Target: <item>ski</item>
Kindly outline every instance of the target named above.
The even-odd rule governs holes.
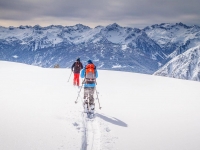
[[[87,100],[86,102],[84,102],[83,106],[84,110],[85,111],[83,112],[87,114],[87,118],[91,119],[94,118],[95,114],[94,112],[95,106],[92,104],[91,106]]]
[[[93,119],[95,115],[93,112],[89,112],[88,111],[87,116],[89,119]]]

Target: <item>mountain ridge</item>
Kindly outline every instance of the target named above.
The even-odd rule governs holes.
[[[31,26],[7,27],[0,27],[0,59],[2,60],[18,62],[45,67],[52,67],[56,64],[60,64],[60,67],[65,67],[69,68],[77,57],[81,57],[81,61],[85,64],[88,59],[92,59],[99,69],[114,70],[135,72],[139,73],[152,74],[169,61],[180,54],[184,53],[187,50],[200,44],[200,27],[196,26],[188,26],[182,23],[171,24],[167,23],[157,24],[141,29],[121,26],[116,23],[114,23],[107,26],[98,26],[94,28],[79,24],[73,26],[51,25],[46,27],[42,27],[39,25]]]
[[[200,44],[199,46],[192,48],[181,54],[170,61],[157,71],[153,74],[156,75],[170,77],[174,78],[183,79],[189,80],[200,81]]]

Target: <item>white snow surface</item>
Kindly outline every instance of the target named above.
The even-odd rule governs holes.
[[[74,103],[78,95],[79,88],[72,86],[72,75],[68,83],[70,73],[70,69],[45,68],[10,62],[0,61],[0,92],[0,150],[7,150],[87,150],[170,150],[200,150],[200,145],[199,141],[200,137],[200,100],[199,95],[200,83],[198,82],[148,75],[124,72],[99,70],[99,77],[97,80],[97,89],[101,108],[100,110],[98,100],[95,100],[96,106],[96,115],[94,119],[87,119],[83,111],[82,104],[83,90],[81,90],[77,105]]]

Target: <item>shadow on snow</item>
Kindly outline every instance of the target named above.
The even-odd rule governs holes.
[[[97,113],[96,112],[96,117],[98,117],[110,123],[120,126],[124,127],[128,127],[128,125],[124,122],[118,119],[113,117],[114,118],[110,118],[101,114]]]

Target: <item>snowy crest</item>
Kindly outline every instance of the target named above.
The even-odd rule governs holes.
[[[31,26],[7,27],[0,27],[0,49],[1,53],[0,58],[1,60],[17,62],[29,64],[48,68],[54,66],[58,63],[61,68],[70,68],[76,57],[80,57],[85,65],[88,59],[93,59],[98,69],[122,71],[135,72],[139,73],[152,74],[169,61],[175,57],[183,53],[189,49],[200,45],[200,27],[196,26],[188,26],[181,23],[171,24],[167,23],[157,24],[141,29],[121,26],[115,23],[105,26],[99,26],[92,28],[79,24],[72,26],[50,25],[52,26],[42,27],[39,25]]]
[[[186,53],[181,54],[170,61],[164,66],[156,72],[153,74],[156,75],[165,76],[170,77],[182,79],[191,80],[200,81],[200,46],[199,46],[192,48],[185,52]]]

